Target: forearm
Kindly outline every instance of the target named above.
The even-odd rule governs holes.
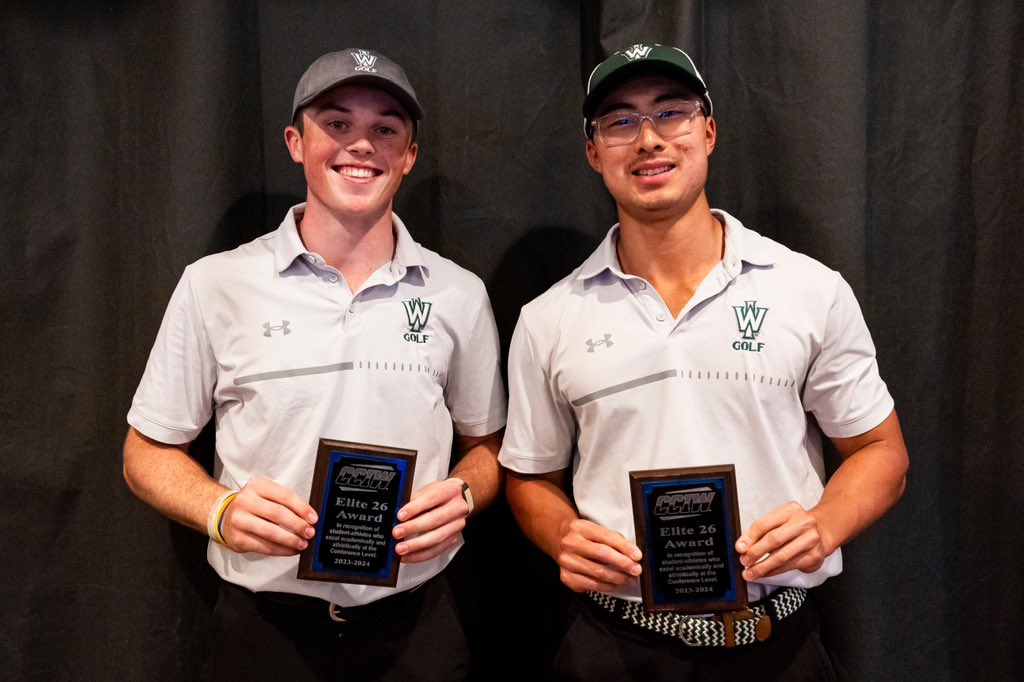
[[[816,517],[825,534],[826,546],[832,551],[854,538],[875,522],[899,500],[904,490],[908,465],[908,456],[895,411],[881,425],[873,430],[874,438],[869,442],[861,444],[854,439],[834,439],[845,459],[826,485],[821,500],[810,512]]]
[[[511,471],[507,471],[506,493],[509,505],[520,527],[526,536],[544,552],[557,561],[562,550],[560,541],[565,534],[570,523],[579,518],[577,510],[564,489],[564,476],[562,472],[541,476],[527,476]]]
[[[504,472],[497,459],[501,444],[502,431],[482,437],[475,437],[458,436],[458,446],[463,455],[449,476],[460,479],[468,485],[473,498],[474,506],[472,514],[486,508],[497,498],[501,491],[504,477]]]
[[[216,500],[226,489],[211,478],[201,466],[187,454],[188,445],[174,446],[149,439],[133,428],[129,428],[124,447],[124,476],[130,490],[139,498],[169,518],[206,534],[207,517],[210,509]]]
[[[819,522],[824,534],[827,548],[832,551],[852,540],[874,523],[899,500],[905,487],[906,457],[880,447],[868,447],[847,459],[831,478],[824,491],[821,500],[810,512]]]

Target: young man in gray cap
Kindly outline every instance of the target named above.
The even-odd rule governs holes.
[[[284,140],[294,162],[302,165],[308,188],[306,202],[291,208],[278,230],[231,251],[209,256],[188,267],[174,293],[131,408],[124,457],[124,474],[132,491],[168,517],[211,535],[207,559],[224,580],[214,612],[205,676],[304,679],[459,679],[468,669],[468,650],[443,570],[459,550],[466,516],[490,503],[500,491],[501,471],[496,459],[506,412],[496,329],[484,286],[479,278],[417,244],[392,209],[393,197],[417,158],[416,128],[424,112],[402,69],[378,52],[351,49],[325,55],[311,65],[298,83]],[[411,500],[400,510],[392,533],[401,562],[396,587],[297,579],[298,553],[316,541],[317,512],[308,502],[320,438],[416,451]],[[188,455],[188,447],[213,414],[217,418],[215,475],[212,479]],[[449,474],[453,437],[462,459]]]
[[[750,230],[729,214],[709,207],[704,187],[717,135],[710,94],[690,57],[675,47],[636,45],[601,62],[590,78],[584,105],[588,158],[616,202],[619,222],[586,263],[523,309],[511,346],[509,362],[510,415],[500,460],[508,470],[508,500],[525,533],[559,564],[561,581],[575,592],[573,620],[556,662],[558,675],[578,679],[821,680],[833,677],[805,591],[841,571],[840,547],[879,518],[902,495],[908,459],[892,400],[878,373],[874,348],[852,291],[837,273]],[[641,603],[644,552],[655,555],[656,542],[638,546],[629,472],[733,465],[738,499],[738,538],[708,525],[694,530],[683,519],[714,498],[699,497],[641,497],[641,518],[659,516],[660,549],[694,547],[658,567],[658,590],[673,597],[715,588],[718,556],[705,553],[708,545],[734,546],[740,562],[734,592],[746,586],[750,608],[717,609],[695,602],[696,615],[648,611]],[[825,485],[821,433],[831,438],[844,461]]]

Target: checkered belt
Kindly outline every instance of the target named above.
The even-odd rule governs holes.
[[[767,639],[770,635],[772,622],[778,622],[795,612],[805,601],[807,594],[806,589],[790,587],[777,591],[767,599],[744,610],[717,614],[711,617],[696,617],[666,612],[651,612],[644,609],[642,604],[591,591],[586,594],[606,610],[638,626],[664,635],[677,637],[688,646],[714,646],[729,647],[749,644]]]

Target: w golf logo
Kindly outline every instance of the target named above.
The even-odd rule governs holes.
[[[652,48],[641,44],[637,44],[624,51],[624,55],[631,61],[644,58],[648,55]]]
[[[418,298],[407,301],[403,301],[403,305],[405,309],[410,330],[414,332],[421,332],[427,324],[432,306],[431,302],[425,302]]]
[[[762,342],[753,343],[761,330],[768,308],[757,307],[757,301],[745,301],[743,306],[732,306],[734,311],[739,331],[743,334],[743,341],[734,341],[732,347],[737,350],[760,352],[766,345]]]
[[[405,310],[410,331],[404,335],[404,339],[411,342],[420,343],[425,343],[430,337],[425,334],[421,334],[428,322],[432,306],[431,302],[425,302],[418,298],[402,302]]]
[[[376,56],[371,54],[366,50],[360,50],[356,52],[350,53],[357,63],[355,71],[376,72],[376,68],[373,68],[377,58]]]

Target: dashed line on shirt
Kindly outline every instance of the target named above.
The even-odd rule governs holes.
[[[768,376],[761,374],[752,374],[748,372],[712,370],[677,370],[673,369],[649,375],[608,387],[583,396],[570,402],[575,408],[604,397],[647,385],[677,376],[683,380],[722,381],[739,381],[750,382],[785,388],[796,386],[795,380]]]
[[[432,376],[437,377],[442,376],[442,372],[429,366],[418,363],[389,361],[369,360],[359,360],[355,369],[380,370],[387,371],[417,372],[426,373]]]
[[[760,374],[753,374],[748,372],[709,370],[694,370],[680,370],[680,378],[694,380],[710,380],[739,381],[750,382],[785,388],[796,386],[796,381],[792,379],[787,379]]]

